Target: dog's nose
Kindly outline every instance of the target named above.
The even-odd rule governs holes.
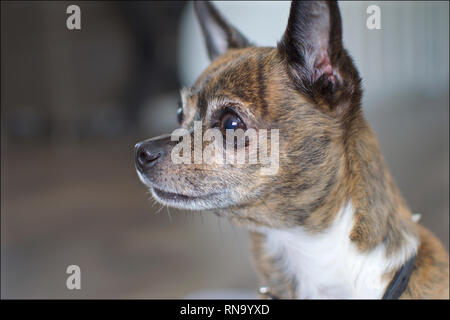
[[[162,157],[164,153],[164,149],[156,143],[152,143],[152,141],[140,143],[135,146],[135,160],[137,168],[141,171],[145,171],[155,165]]]

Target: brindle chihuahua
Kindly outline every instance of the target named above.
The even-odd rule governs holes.
[[[342,30],[340,12],[336,2],[292,2],[286,32],[276,47],[255,47],[238,31],[227,23],[209,2],[198,1],[195,7],[212,62],[191,88],[182,91],[182,105],[178,115],[182,127],[192,131],[194,121],[201,121],[202,128],[237,129],[279,129],[279,171],[274,175],[262,175],[260,164],[239,165],[210,163],[174,164],[170,156],[175,143],[167,136],[147,140],[136,145],[136,165],[140,178],[150,189],[157,200],[166,205],[197,210],[210,210],[250,229],[255,260],[265,289],[262,293],[266,297],[289,298],[380,298],[389,297],[414,298],[449,298],[449,276],[448,255],[442,245],[428,230],[417,224],[386,167],[374,134],[362,114],[360,78],[352,60],[342,45]],[[227,147],[225,152],[235,152],[235,148]]]

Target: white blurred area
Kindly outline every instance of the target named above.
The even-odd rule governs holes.
[[[213,1],[214,5],[218,8],[220,12],[232,25],[236,27],[254,44],[260,46],[275,46],[283,33],[286,26],[290,6],[290,2],[286,1]],[[179,52],[179,66],[181,83],[188,86],[193,84],[195,80],[209,64],[206,48],[194,10],[192,1],[186,6],[180,25]]]

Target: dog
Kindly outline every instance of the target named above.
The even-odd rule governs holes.
[[[155,199],[165,205],[186,209],[211,211],[249,229],[255,263],[261,278],[261,298],[332,299],[412,299],[449,298],[449,265],[447,252],[435,236],[416,222],[386,166],[374,133],[362,113],[361,101],[362,93],[360,76],[350,56],[343,47],[341,18],[338,3],[317,1],[292,2],[286,29],[277,47],[256,47],[223,18],[211,3],[200,1],[194,4],[212,63],[200,76],[192,87],[182,89],[178,120],[186,138],[195,137],[194,125],[203,129],[216,128],[224,135],[227,131],[257,129],[277,129],[279,133],[278,170],[273,174],[262,174],[263,164],[242,164],[211,162],[175,163],[170,159],[178,142],[167,135],[143,141],[135,146],[135,158],[138,175],[150,189]],[[223,148],[226,155],[249,147],[246,139],[244,144],[225,143]],[[207,143],[200,140],[201,147],[206,147]],[[266,138],[272,142],[272,134]]]

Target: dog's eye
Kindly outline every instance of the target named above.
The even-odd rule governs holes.
[[[179,124],[181,124],[183,120],[183,109],[181,105],[180,104],[177,110],[177,119]]]
[[[239,116],[232,112],[228,112],[223,115],[220,122],[221,122],[221,127],[222,131],[226,132],[227,129],[235,130],[237,129],[241,129],[245,130],[246,128],[245,124],[244,123]]]

